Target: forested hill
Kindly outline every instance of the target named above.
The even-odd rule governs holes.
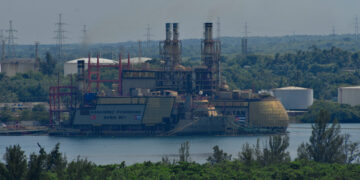
[[[332,47],[336,47],[353,52],[360,50],[360,41],[356,41],[353,35],[337,35],[333,36],[307,35],[295,35],[293,36],[265,37],[249,37],[248,44],[249,50],[251,54],[264,54],[269,55],[279,53],[297,52],[299,50],[307,50],[310,46],[315,46],[321,49],[328,49]],[[133,56],[138,56],[138,42],[131,41],[129,42],[112,43],[102,44],[95,44],[84,47],[78,44],[72,44],[64,45],[64,60],[68,60],[82,56],[87,56],[88,51],[94,52],[101,52],[102,57],[107,58],[114,58],[120,50],[124,53],[128,52]],[[200,48],[201,38],[197,39],[186,39],[182,40],[182,56],[186,58],[195,59],[200,59]],[[221,37],[222,47],[222,55],[230,55],[239,54],[241,51],[241,37]],[[147,42],[142,42],[142,56],[159,57],[159,41],[151,41],[148,46]],[[34,57],[34,49],[33,45],[17,45],[17,57]],[[55,45],[39,45],[39,54],[45,57],[45,53],[49,52],[55,56],[57,49]]]
[[[240,55],[230,58],[224,58],[223,66],[223,73],[225,78],[232,88],[251,89],[257,90],[274,88],[288,86],[300,86],[314,89],[314,96],[318,99],[333,99],[337,97],[337,87],[345,85],[360,85],[360,74],[359,70],[360,64],[360,53],[347,51],[337,48],[332,48],[323,50],[315,47],[313,47],[306,51],[298,51],[295,53],[290,53],[270,55],[250,55],[246,57]]]

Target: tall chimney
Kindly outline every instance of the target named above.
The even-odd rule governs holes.
[[[173,23],[173,40],[175,41],[179,40],[179,34],[178,27],[178,23]]]
[[[166,23],[166,40],[169,41],[171,40],[171,23]]]
[[[211,23],[206,23],[204,24],[205,28],[205,32],[204,36],[205,40],[212,40],[212,30],[213,24]]]
[[[179,38],[179,28],[178,23],[173,23],[173,34],[172,51],[172,69],[175,69],[177,65],[179,65],[181,62],[181,48]]]

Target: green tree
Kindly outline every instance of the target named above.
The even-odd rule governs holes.
[[[212,156],[209,156],[207,160],[210,164],[214,164],[221,163],[226,161],[230,161],[231,159],[231,155],[229,155],[221,150],[218,145],[217,145],[213,147],[213,152]]]
[[[56,66],[56,61],[54,60],[49,52],[46,53],[46,59],[45,57],[46,61],[45,62],[41,62],[40,65],[40,71],[44,74],[50,75],[53,74]]]
[[[39,149],[40,147],[39,154],[32,153],[29,158],[28,167],[27,179],[30,180],[35,180],[42,179],[43,177],[43,173],[46,169],[46,161],[47,155],[43,147],[42,148],[38,143]]]
[[[21,149],[20,145],[14,145],[6,148],[6,151],[4,155],[4,159],[6,163],[7,175],[7,179],[10,180],[20,180],[24,179],[25,175],[27,171],[27,162],[25,153]]]
[[[47,165],[47,170],[54,172],[58,175],[59,179],[62,179],[63,177],[64,172],[66,168],[67,162],[66,157],[59,151],[60,147],[60,143],[57,143],[53,149],[47,156],[46,167]]]
[[[269,137],[268,146],[266,146],[263,150],[263,158],[264,164],[274,164],[278,163],[289,162],[290,160],[290,155],[288,151],[286,151],[289,145],[289,138],[287,135],[283,136],[279,135],[274,135],[276,136],[271,136]]]
[[[324,110],[321,110],[315,122],[312,126],[312,133],[310,139],[309,138],[310,143],[302,143],[298,149],[298,158],[303,159],[309,159],[318,162],[335,163],[335,162],[339,163],[343,163],[345,161],[346,157],[344,153],[344,147],[343,145],[344,141],[344,137],[340,133],[340,126],[336,120],[329,127],[330,117],[328,112]]]
[[[92,162],[87,160],[88,159],[82,159],[78,156],[76,161],[71,161],[73,162],[69,163],[66,173],[66,179],[71,180],[79,180],[88,179],[88,177],[91,177],[92,172],[95,168],[96,166]],[[103,178],[105,178],[104,176]]]
[[[180,162],[187,162],[191,161],[190,157],[190,153],[189,152],[190,146],[188,141],[187,141],[183,143],[182,143],[180,148],[179,149],[179,158]]]

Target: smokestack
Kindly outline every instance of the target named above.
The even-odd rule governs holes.
[[[169,41],[171,40],[171,23],[166,23],[166,40]]]
[[[212,40],[213,39],[212,36],[212,30],[213,24],[211,23],[206,23],[204,24],[205,28],[204,26],[205,30],[205,32],[204,36],[205,40]]]
[[[178,23],[173,23],[173,40],[175,41],[179,40],[179,34],[178,27]]]

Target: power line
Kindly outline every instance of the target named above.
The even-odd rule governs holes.
[[[59,21],[55,24],[57,28],[56,29],[55,31],[56,35],[55,39],[56,39],[57,50],[58,56],[58,60],[62,60],[63,52],[63,44],[65,39],[66,39],[65,35],[64,35],[66,31],[63,28],[63,26],[67,24],[62,21],[62,14],[59,14]]]
[[[9,58],[14,58],[16,56],[15,49],[15,39],[17,39],[14,34],[18,31],[13,28],[12,20],[10,20],[9,23],[9,29],[5,31],[8,32],[8,36],[7,41],[8,39],[7,53]]]

